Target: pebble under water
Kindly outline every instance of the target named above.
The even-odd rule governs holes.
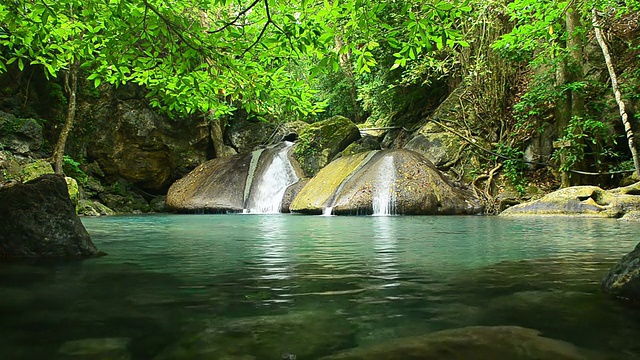
[[[350,349],[371,347],[386,341],[468,326],[515,325],[538,330],[546,337],[563,340],[583,348],[630,359],[640,356],[640,308],[608,297],[600,291],[599,283],[609,267],[637,245],[640,225],[600,219],[543,218],[368,216],[235,215],[148,215],[89,218],[82,219],[97,246],[109,256],[72,263],[0,264],[0,359],[298,359],[317,359]]]

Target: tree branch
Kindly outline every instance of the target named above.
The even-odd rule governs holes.
[[[227,23],[226,23],[221,27],[215,30],[211,30],[207,32],[210,34],[213,34],[218,33],[226,29],[230,26],[235,24],[239,19],[239,18],[243,16],[250,10],[262,0],[256,0],[245,9],[237,14],[237,16],[231,21]]]

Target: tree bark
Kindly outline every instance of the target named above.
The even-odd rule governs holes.
[[[628,145],[631,153],[634,164],[636,177],[640,177],[640,163],[636,147],[635,148],[634,134],[630,123],[628,117],[618,84],[617,77],[611,58],[608,47],[605,41],[596,8],[592,8],[592,22],[594,27],[596,38],[601,48],[609,74],[614,95],[619,108],[621,119],[624,126],[628,141]]]
[[[52,156],[52,161],[55,174],[63,174],[63,158],[67,139],[70,132],[74,125],[76,114],[78,74],[79,68],[78,61],[71,63],[66,78],[65,88],[66,87],[69,94],[67,116],[64,125],[58,137]]]

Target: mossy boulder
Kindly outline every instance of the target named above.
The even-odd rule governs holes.
[[[620,221],[635,222],[640,222],[640,211],[636,210],[632,210],[632,211],[627,212],[624,216],[619,219]]]
[[[428,123],[418,130],[405,145],[403,149],[411,150],[420,153],[437,166],[443,165],[455,159],[457,153],[463,143],[460,137],[450,132],[445,131],[433,123]]]
[[[602,281],[601,285],[604,291],[619,297],[635,300],[640,300],[640,242],[634,250],[626,255],[613,267],[609,271]]]
[[[352,143],[348,146],[344,150],[337,154],[335,158],[357,154],[362,152],[366,152],[374,150],[381,150],[381,145],[379,141],[376,137],[372,136],[365,136]]]
[[[580,186],[564,188],[551,193],[535,201],[516,205],[505,210],[500,216],[554,216],[565,215],[587,217],[620,218],[627,212],[640,210],[640,182],[626,187],[609,190],[604,190],[595,186]]]
[[[333,214],[365,214],[380,213],[380,208],[389,206],[385,213],[403,214],[474,214],[483,211],[479,201],[470,191],[457,187],[438,171],[431,162],[418,153],[407,150],[398,149],[368,152],[337,159],[319,172],[302,190],[292,205],[292,211],[307,213],[321,213],[326,207],[332,207]]]
[[[41,159],[29,163],[25,165],[22,169],[20,176],[20,180],[23,182],[27,182],[46,174],[53,174],[54,172],[51,164],[47,160]]]
[[[0,144],[2,144],[5,150],[8,150],[15,154],[26,155],[40,150],[44,141],[42,126],[36,120],[29,118],[18,118],[11,114],[0,111]]]
[[[79,200],[77,207],[76,205],[76,210],[78,215],[89,216],[114,215],[117,213],[105,205],[95,200]]]
[[[301,164],[306,176],[311,177],[318,173],[318,171],[329,163],[337,154],[343,150],[350,144],[360,138],[360,132],[356,125],[350,120],[341,116],[335,116],[329,119],[312,124],[302,130],[299,135],[298,141],[294,147],[294,154],[297,161]]]
[[[65,177],[65,181],[67,185],[69,196],[74,206],[77,206],[79,199],[79,189],[78,184],[76,180],[70,177]]]
[[[397,339],[369,347],[353,349],[340,354],[321,358],[322,360],[444,360],[465,359],[488,360],[500,359],[521,360],[532,360],[545,359],[568,360],[603,359],[607,357],[577,347],[570,343],[541,336],[539,331],[515,326],[497,326],[493,327],[474,326],[441,331],[422,336]]]
[[[365,152],[350,156],[340,158],[332,162],[327,166],[320,170],[320,172],[307,183],[298,194],[293,201],[290,207],[291,212],[296,212],[314,214],[321,214],[324,208],[328,207],[339,187],[341,183],[357,169],[370,154]]]

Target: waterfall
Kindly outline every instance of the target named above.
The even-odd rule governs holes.
[[[244,212],[253,213],[279,213],[283,197],[285,192],[288,187],[298,181],[295,170],[288,157],[288,152],[293,143],[289,142],[285,142],[284,146],[265,150],[262,154],[260,161],[266,162],[257,166],[263,171],[256,171],[256,179],[253,179],[247,199]]]
[[[378,172],[376,180],[372,203],[373,207],[373,215],[395,215],[395,196],[393,186],[395,182],[395,169],[393,156],[385,156],[381,161],[381,163],[378,167]]]

